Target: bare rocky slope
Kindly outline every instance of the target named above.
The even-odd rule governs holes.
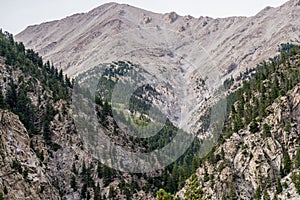
[[[50,183],[52,182],[50,177],[45,170],[40,164],[40,160],[30,146],[30,138],[25,127],[24,126],[16,115],[10,112],[4,110],[0,110],[0,144],[1,154],[0,161],[1,165],[0,176],[1,180],[0,187],[3,191],[6,187],[7,194],[5,195],[7,199],[29,199],[27,198],[36,199],[57,199],[58,195],[58,190]]]
[[[127,5],[114,3],[105,4],[87,13],[77,14],[63,19],[32,26],[27,28],[15,37],[18,41],[22,41],[27,47],[32,48],[38,52],[47,60],[51,61],[68,75],[73,77],[96,66],[114,61],[129,61],[140,66],[161,82],[161,89],[161,97],[153,101],[175,125],[189,132],[197,132],[199,128],[199,116],[203,115],[203,104],[211,104],[215,98],[213,90],[220,86],[227,77],[236,76],[247,69],[255,67],[258,63],[275,55],[280,43],[300,43],[300,6],[298,0],[291,0],[281,6],[276,8],[268,7],[252,17],[235,17],[214,19],[207,17],[195,18],[191,16],[180,16],[173,12],[165,14],[159,14],[147,11]],[[205,81],[206,86],[205,91],[198,82],[199,78]],[[173,87],[168,90],[162,86],[168,84]],[[167,101],[162,97],[167,95]],[[182,91],[175,91],[178,87]],[[184,95],[178,96],[176,92]],[[209,102],[203,101],[210,98]]]
[[[213,58],[214,64],[218,70],[220,76],[229,73],[237,73],[246,68],[251,68],[261,61],[275,55],[278,44],[290,42],[300,42],[300,4],[298,0],[291,0],[277,8],[268,7],[252,17],[235,17],[214,19],[209,17],[196,18],[189,16],[180,16],[175,13],[159,14],[122,4],[110,3],[101,6],[87,13],[76,14],[61,20],[54,21],[28,27],[15,37],[18,41],[22,41],[27,48],[32,48],[41,54],[45,60],[50,60],[57,66],[63,69],[66,74],[73,76],[99,64],[129,58],[132,62],[137,64],[149,62],[158,62],[154,59],[159,59],[159,64],[163,64],[168,67],[175,65],[174,61],[179,61],[182,57],[199,68],[206,63],[196,57],[202,54],[202,47],[208,55]]]

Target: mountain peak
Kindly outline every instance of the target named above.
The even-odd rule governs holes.
[[[275,53],[279,44],[285,42],[299,41],[299,13],[300,4],[299,0],[291,0],[281,6],[274,8],[268,7],[263,10],[253,17],[235,17],[216,19],[207,17],[193,18],[189,16],[182,17],[175,12],[171,12],[164,14],[155,13],[124,4],[112,3],[108,3],[100,6],[76,18],[71,18],[31,27],[20,33],[16,36],[17,40],[21,41],[30,48],[37,50],[44,57],[60,65],[68,75],[73,76],[92,66],[118,58],[124,51],[124,49],[129,49],[136,45],[146,48],[148,44],[160,46],[163,44],[161,34],[164,33],[160,30],[165,30],[165,36],[168,42],[173,46],[180,45],[177,33],[181,33],[187,40],[196,41],[213,55],[219,58],[217,63],[224,72],[234,62],[242,68],[254,66],[258,62],[269,57]],[[128,39],[123,45],[115,44],[117,40],[121,36]],[[184,48],[178,48],[177,53],[185,55]],[[153,58],[145,54],[143,60],[153,60]],[[129,30],[135,30],[136,35],[141,35],[141,37],[136,37],[132,32],[128,33]],[[191,55],[193,60],[195,55]],[[239,73],[239,69],[237,71],[233,73]],[[251,41],[250,38],[256,38]]]
[[[109,2],[111,3],[106,3],[95,8],[88,12],[88,14],[92,15],[96,15],[106,10],[110,10],[109,9],[115,8],[120,5],[120,4],[113,2]]]

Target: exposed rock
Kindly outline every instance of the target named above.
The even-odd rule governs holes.
[[[151,22],[152,20],[152,18],[148,16],[144,16],[144,21],[143,19],[144,24],[147,24]]]
[[[222,148],[225,153],[225,160],[218,161],[215,165],[205,162],[202,167],[198,168],[196,174],[199,179],[199,185],[201,182],[206,168],[209,175],[212,174],[213,180],[210,179],[203,187],[204,195],[203,199],[207,199],[210,195],[214,199],[221,199],[223,194],[230,191],[230,179],[234,176],[234,187],[239,198],[248,199],[252,199],[256,189],[260,186],[262,190],[267,189],[268,194],[273,198],[276,193],[276,182],[280,175],[280,168],[284,166],[283,151],[288,150],[290,158],[295,158],[296,153],[300,146],[299,133],[298,129],[293,128],[288,132],[282,130],[287,120],[295,121],[297,120],[300,107],[298,102],[300,85],[298,85],[285,96],[277,99],[268,109],[270,113],[260,124],[268,123],[271,127],[272,137],[262,138],[262,130],[254,134],[249,132],[248,128],[235,133],[215,150],[215,155],[220,154]],[[300,196],[291,180],[291,176],[293,172],[299,172],[294,168],[287,176],[280,180],[282,185],[287,182],[287,188],[283,188],[278,197],[284,199],[300,199]],[[184,199],[184,194],[189,188],[188,183],[177,195],[180,199]],[[288,109],[291,102],[292,110]],[[211,187],[213,192],[208,192]],[[291,120],[288,118],[294,116]],[[269,186],[273,183],[272,187]]]
[[[182,25],[179,29],[179,32],[182,32],[186,30],[187,29],[183,26]]]
[[[0,167],[0,189],[2,192],[4,187],[6,187],[9,193],[4,198],[11,199],[58,199],[59,194],[56,188],[51,183],[51,179],[46,172],[43,165],[37,157],[30,147],[30,138],[23,124],[19,121],[19,117],[5,110],[0,110]],[[28,176],[24,174],[28,172]]]
[[[178,13],[172,12],[168,14],[167,14],[165,18],[165,22],[169,24],[170,24],[176,21],[179,16],[176,14]]]

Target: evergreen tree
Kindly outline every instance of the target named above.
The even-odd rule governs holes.
[[[282,186],[282,185],[279,178],[277,180],[276,193],[279,194],[283,191]]]
[[[254,198],[258,200],[262,199],[261,198],[261,189],[260,185],[259,185],[256,190],[255,193]]]
[[[71,188],[73,188],[75,192],[77,189],[77,187],[76,178],[73,174],[71,178],[71,184],[70,182]]]
[[[75,163],[73,163],[72,168],[72,172],[77,175],[78,173],[78,171],[77,171]]]
[[[265,189],[263,195],[263,200],[271,200],[270,196],[267,190],[268,189]]]
[[[300,150],[297,150],[295,160],[295,168],[297,168],[297,170],[300,166]]]
[[[5,184],[3,191],[6,196],[8,194],[8,190]]]
[[[82,176],[86,175],[87,170],[86,165],[84,160],[83,162],[81,174]]]
[[[269,125],[265,123],[263,126],[263,137],[271,137],[271,136],[270,126]]]
[[[159,200],[173,200],[173,199],[172,195],[166,192],[165,190],[161,189],[156,193],[156,199]]]
[[[4,109],[6,106],[5,107],[6,102],[5,104],[5,99],[3,95],[2,88],[0,85],[0,109]]]
[[[100,186],[98,182],[97,185],[94,190],[94,200],[101,200],[101,195]]]
[[[259,131],[258,124],[255,120],[250,124],[249,130],[251,133],[255,133]]]
[[[110,185],[108,198],[114,199],[116,197],[116,193],[115,189],[111,186]]]
[[[292,163],[288,152],[286,151],[285,150],[283,154],[284,162],[284,175],[286,175],[290,173],[291,171]]]
[[[4,196],[2,192],[0,192],[0,200],[4,200]]]
[[[13,111],[15,110],[17,101],[17,87],[13,80],[11,79],[9,83],[9,87],[6,94],[6,101],[10,109]]]
[[[81,196],[82,198],[86,198],[87,196],[87,184],[84,183],[81,190]]]

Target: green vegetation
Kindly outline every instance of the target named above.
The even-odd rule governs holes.
[[[263,126],[263,138],[270,137],[271,137],[270,125],[269,125],[265,123]]]
[[[4,200],[4,196],[2,192],[0,192],[0,200]]]
[[[224,86],[227,90],[231,88],[235,81],[242,81],[242,86],[227,96],[227,106],[228,116],[225,124],[223,130],[224,135],[220,139],[220,143],[222,143],[234,133],[249,126],[249,131],[254,134],[260,131],[260,126],[262,129],[262,138],[271,137],[271,127],[267,124],[261,124],[262,119],[268,115],[267,108],[269,106],[280,96],[284,95],[296,85],[300,82],[299,75],[300,65],[293,63],[295,57],[300,54],[300,47],[293,45],[282,45],[282,50],[280,55],[272,59],[257,66],[256,70],[248,70],[235,79],[234,81],[232,77],[224,82]],[[292,163],[289,155],[287,151],[284,151],[283,160],[283,165],[281,168],[281,175],[284,176],[291,172],[292,168]],[[224,160],[224,156],[218,155],[214,157],[214,148],[207,156],[200,161],[201,162],[209,161],[209,163],[214,163],[220,160]],[[266,190],[262,191],[261,187],[257,187],[254,197],[257,199],[270,199],[270,197]],[[223,199],[235,198],[235,189],[232,185],[228,187],[231,188],[229,193],[223,193]],[[277,194],[282,193],[282,186],[279,178],[276,186]],[[285,127],[285,131],[290,132],[292,128],[290,123],[288,122]],[[295,166],[299,166],[300,155],[296,155],[295,162],[294,160]],[[224,161],[219,166],[218,171],[222,171],[226,164]],[[205,181],[210,180],[205,172],[204,177]],[[245,148],[243,152],[246,156],[248,153]],[[295,174],[294,179],[298,184],[296,176]],[[252,152],[249,157],[253,157]],[[186,195],[190,195],[190,190]],[[195,187],[189,186],[190,189]]]
[[[165,190],[161,189],[156,193],[156,199],[159,200],[172,200],[174,199],[173,195],[170,195],[172,194],[166,192]]]
[[[123,141],[132,141],[134,148],[146,149],[141,152],[151,152],[156,149],[160,149],[170,143],[179,130],[168,120],[166,122],[160,131],[155,136],[147,138],[137,138],[127,134],[123,133],[114,120],[112,115],[111,100],[112,90],[116,84],[116,80],[121,80],[126,73],[130,73],[130,78],[142,78],[135,75],[135,68],[141,70],[139,67],[129,62],[125,62],[119,61],[106,67],[99,82],[97,94],[95,97],[96,109],[99,121],[103,128],[109,129],[113,134],[113,136],[122,136]],[[179,188],[183,186],[184,182],[194,171],[199,165],[198,153],[201,143],[196,139],[191,146],[183,156],[178,159],[175,163],[169,166],[163,171],[161,176],[152,178],[145,176],[146,180],[150,182],[156,188],[164,188],[167,192],[174,193]],[[142,96],[145,92],[154,96],[158,93],[149,85],[145,85],[145,86],[137,88],[130,100],[128,112],[123,112],[122,109],[116,111],[119,115],[118,117],[128,124],[134,129],[143,126],[149,125],[148,113],[151,106],[147,99]],[[107,186],[115,177],[117,173],[113,170],[105,166],[97,165],[98,177],[103,179],[104,185]],[[82,78],[97,73],[98,67],[85,72],[82,76]],[[131,188],[131,190],[127,184],[121,187],[125,194],[131,193],[132,188]],[[154,123],[147,127],[147,131],[157,130],[158,124]],[[88,87],[92,78],[83,83],[84,86]],[[84,95],[86,93],[85,89],[81,89]],[[120,108],[123,108],[123,105],[119,104]],[[146,190],[152,189],[154,188],[146,188]],[[126,94],[117,94],[121,96]],[[119,140],[122,137],[118,137]]]
[[[72,174],[70,185],[72,186],[70,187],[74,189],[75,192],[77,189],[76,177],[73,175]]]
[[[196,200],[201,200],[203,195],[203,191],[199,185],[198,179],[196,175],[193,175],[190,180],[189,184],[188,184],[189,186],[187,190],[184,195],[185,199]]]
[[[300,195],[300,173],[293,173],[291,177],[292,180],[294,184],[298,194]]]
[[[297,150],[295,160],[294,164],[295,162],[294,166],[295,164],[295,168],[299,169],[300,167],[300,150]]]
[[[282,186],[280,179],[278,178],[277,180],[276,193],[279,194],[281,193],[283,189]]]
[[[266,107],[272,104],[277,97],[284,95],[296,85],[299,81],[299,66],[292,65],[290,59],[300,52],[299,47],[295,46],[291,49],[281,52],[281,55],[276,57],[268,62],[264,62],[254,70],[248,70],[235,79],[243,81],[242,86],[228,96],[227,101],[228,118],[224,126],[224,134],[220,140],[221,142],[230,137],[233,133],[249,126],[249,131],[254,134],[262,130],[262,138],[271,136],[270,124],[261,124],[261,120],[268,115]],[[164,170],[163,175],[154,179],[153,184],[158,188],[163,188],[157,192],[157,198],[173,198],[171,194],[174,194],[177,190],[183,186],[184,182],[194,171],[198,167],[207,160],[212,164],[216,163],[220,160],[224,160],[224,152],[216,156],[214,154],[214,148],[205,158],[200,159],[198,154],[201,144],[197,139],[190,149],[175,163],[169,166]],[[170,141],[177,130],[171,124],[167,124],[157,136],[145,140],[140,139],[134,143],[143,146],[150,151],[162,147]],[[132,106],[130,111],[134,117],[136,111],[146,115],[149,108],[147,100],[141,98],[141,91],[147,90],[144,88],[135,93],[135,98],[142,103],[132,103],[139,106]],[[201,186],[197,186],[193,185],[192,189],[186,194],[192,199],[195,194],[199,199],[201,195]],[[284,163],[283,170],[284,174],[288,173],[291,169],[291,162],[287,153],[284,157]],[[110,95],[100,91],[97,98],[100,106],[106,101],[110,99]],[[268,200],[268,193],[258,187],[257,195]],[[235,80],[231,77],[223,84],[227,89],[231,88]],[[235,191],[234,186],[230,186],[230,191],[225,193],[225,197],[235,197]],[[113,88],[114,82],[107,78],[102,89],[108,85]],[[220,172],[227,164],[227,162],[222,162],[219,167]],[[210,175],[206,172],[204,182],[210,181]],[[253,154],[245,150],[246,154],[253,158]],[[116,76],[113,72],[108,69],[110,76]],[[155,94],[154,88],[148,88],[151,93]],[[119,130],[115,127],[114,131],[117,135]],[[280,185],[278,183],[277,192],[280,192]],[[146,119],[141,119],[141,121],[134,121],[139,123]],[[151,183],[151,178],[146,178]],[[128,70],[133,69],[128,66]],[[105,119],[110,116],[104,116]],[[292,129],[287,125],[289,130]],[[106,89],[102,91],[110,91]],[[126,65],[125,61],[123,64]]]
[[[292,164],[289,154],[287,151],[284,151],[283,154],[283,159],[284,169],[283,167],[284,171],[284,175],[286,175],[290,173],[291,172]]]
[[[263,200],[271,200],[271,198],[267,190],[264,190],[263,196]]]
[[[261,194],[261,186],[259,185],[256,190],[255,193],[254,198],[258,200],[260,200],[262,195]]]
[[[224,138],[230,137],[233,132],[236,132],[250,124],[250,131],[254,133],[258,131],[258,127],[261,120],[267,115],[266,110],[267,107],[272,104],[277,97],[284,95],[296,85],[299,81],[299,65],[292,65],[290,59],[299,54],[300,50],[299,46],[293,46],[285,49],[285,50],[281,52],[280,56],[270,59],[268,63],[264,61],[262,64],[258,65],[254,72],[249,70],[241,76],[244,81],[241,87],[227,97],[227,110],[230,111],[225,129],[226,134]],[[266,137],[270,135],[270,133],[267,126],[264,126],[264,130]],[[290,124],[288,124],[286,130],[290,131]],[[226,81],[223,86],[229,85]],[[250,82],[245,80],[250,79]]]
[[[49,61],[44,64],[41,57],[31,49],[26,49],[22,43],[14,42],[13,36],[7,32],[3,33],[0,30],[0,56],[5,58],[5,64],[12,67],[12,69],[22,72],[17,78],[17,80],[12,78],[12,76],[5,78],[4,82],[8,82],[8,86],[5,98],[3,94],[3,88],[0,88],[0,108],[9,110],[18,115],[28,131],[30,136],[37,134],[42,133],[47,144],[51,144],[51,136],[50,123],[57,113],[53,107],[53,103],[54,103],[61,99],[68,101],[70,100],[70,96],[69,91],[72,86],[70,80],[67,76],[63,76],[62,71],[58,71],[53,65],[51,66]],[[38,107],[34,106],[29,96],[33,93],[38,97]],[[42,113],[44,117],[42,127],[39,120],[39,119]],[[42,100],[47,102],[46,103],[45,107],[39,107]],[[40,90],[38,86],[39,82],[43,88]]]
[[[52,122],[58,113],[54,106],[60,99],[70,103],[70,92],[73,85],[69,79],[48,62],[44,63],[41,57],[32,50],[26,50],[23,44],[14,42],[12,35],[0,32],[0,56],[5,58],[5,64],[21,72],[19,76],[14,78],[4,77],[5,86],[0,86],[0,108],[9,110],[18,115],[28,131],[31,137],[38,134],[42,135],[46,145],[54,151],[60,150],[61,146],[52,141]],[[202,199],[204,193],[202,187],[209,182],[213,188],[215,176],[205,169],[203,182],[200,182],[194,173],[197,168],[207,161],[213,165],[221,161],[217,169],[220,173],[225,167],[229,166],[229,162],[225,157],[224,148],[219,154],[215,155],[215,148],[201,160],[199,153],[203,142],[196,139],[185,153],[174,163],[168,166],[163,170],[156,173],[161,176],[149,177],[145,174],[131,174],[132,180],[125,180],[122,173],[103,165],[99,162],[96,169],[92,163],[81,162],[77,155],[71,168],[70,187],[79,192],[82,198],[90,199],[93,195],[95,199],[102,199],[99,181],[92,176],[94,170],[105,188],[117,178],[121,181],[117,188],[110,186],[108,198],[117,198],[117,191],[124,195],[130,200],[133,194],[141,189],[147,192],[156,192],[157,199],[174,199],[174,193],[184,185],[186,179],[190,177],[187,190],[184,198],[191,199]],[[220,139],[220,144],[235,132],[247,128],[253,135],[262,130],[262,138],[271,137],[271,125],[262,123],[262,119],[268,115],[267,107],[271,105],[275,99],[285,94],[299,82],[299,65],[294,65],[290,59],[300,52],[299,47],[288,44],[281,47],[281,55],[261,64],[254,70],[248,70],[235,79],[231,78],[224,82],[224,86],[227,90],[231,89],[236,81],[242,81],[242,86],[230,94],[227,98],[227,107],[228,115],[226,123],[223,128],[223,134]],[[118,61],[106,68],[100,82],[99,90],[95,98],[97,115],[101,125],[112,132],[114,136],[121,136],[121,130],[112,118],[111,98],[113,88],[119,78],[139,67],[129,62]],[[131,98],[128,113],[120,113],[125,121],[131,119],[130,124],[135,127],[148,125],[150,120],[148,114],[151,104],[143,95],[145,92],[153,96],[157,95],[156,89],[146,85],[137,89]],[[168,120],[159,133],[152,137],[145,139],[140,139],[127,135],[123,137],[147,152],[162,148],[172,140],[179,130]],[[289,153],[285,149],[283,157],[283,165],[280,170],[283,177],[292,171],[293,167],[300,168],[300,151],[297,152],[295,160],[291,161]],[[28,181],[28,170],[19,161],[13,160],[12,167],[15,171],[23,175],[24,179]],[[224,191],[223,198],[236,198],[235,184],[227,184],[228,190]],[[255,191],[255,199],[270,199],[269,193],[260,186]],[[291,176],[299,194],[300,192],[300,175],[295,173]],[[275,184],[278,195],[283,189],[279,178]],[[31,96],[33,92],[39,97],[37,105],[33,104]],[[287,122],[284,131],[289,132],[293,130],[292,124]],[[45,153],[36,151],[37,155],[43,163]],[[251,158],[254,156],[244,147],[243,154]],[[144,185],[137,181],[143,178],[148,183]],[[200,119],[203,120],[209,119],[209,113]],[[208,126],[203,126],[200,131],[206,130]],[[5,197],[0,191],[0,200]],[[125,105],[119,104],[120,108]],[[62,195],[63,190],[59,190]],[[90,194],[92,190],[94,195]],[[55,183],[58,188],[59,184]]]

